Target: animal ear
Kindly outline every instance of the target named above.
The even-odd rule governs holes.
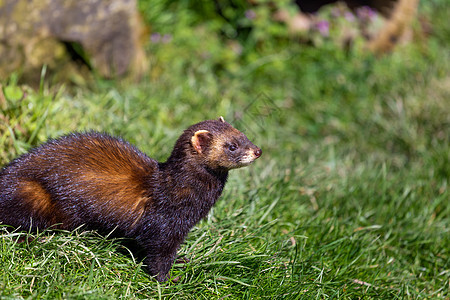
[[[202,153],[209,145],[211,141],[213,136],[212,135],[209,131],[205,130],[199,130],[194,133],[194,134],[191,139],[191,143],[194,148],[198,153]]]
[[[221,116],[217,119],[220,121],[224,123],[226,122],[222,116]]]

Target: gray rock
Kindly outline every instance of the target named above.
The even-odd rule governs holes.
[[[20,70],[25,74],[32,72],[39,73],[44,63],[50,69],[60,69],[73,62],[71,52],[67,49],[77,50],[76,54],[80,57],[93,69],[102,76],[109,77],[121,76],[126,74],[139,75],[146,69],[145,55],[140,41],[144,26],[137,11],[136,0],[0,0],[0,78],[5,78],[15,71]]]

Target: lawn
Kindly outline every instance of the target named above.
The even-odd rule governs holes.
[[[182,130],[193,123],[222,116],[262,148],[263,156],[249,167],[232,171],[222,196],[207,218],[194,227],[178,253],[189,261],[173,265],[171,275],[180,279],[176,282],[157,283],[145,273],[140,262],[118,241],[84,231],[27,233],[0,226],[0,298],[95,299],[135,298],[172,299],[383,299],[450,299],[450,207],[449,203],[450,149],[450,29],[445,11],[445,1],[434,0],[421,5],[420,9],[434,27],[430,34],[381,57],[375,57],[359,46],[344,50],[328,40],[314,47],[280,35],[265,33],[263,43],[255,30],[246,37],[246,43],[236,38],[243,48],[237,52],[225,34],[219,33],[216,19],[200,19],[184,1],[177,5],[159,1],[151,9],[142,0],[141,11],[155,24],[152,30],[168,37],[166,42],[151,43],[147,49],[151,64],[150,73],[140,82],[98,80],[84,88],[52,83],[45,80],[35,89],[19,84],[19,74],[3,82],[0,100],[0,165],[46,140],[68,132],[95,129],[124,137],[153,158],[165,161]]]

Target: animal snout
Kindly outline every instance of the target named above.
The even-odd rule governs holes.
[[[254,150],[254,155],[257,157],[255,158],[259,158],[261,156],[262,152],[263,151],[259,148],[258,148]]]

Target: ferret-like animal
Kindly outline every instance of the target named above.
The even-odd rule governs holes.
[[[73,230],[79,227],[89,230],[96,230],[105,234],[113,231],[117,235],[135,240],[137,244],[145,253],[144,262],[150,274],[160,281],[167,280],[170,269],[176,256],[176,252],[192,227],[206,215],[222,193],[230,169],[246,166],[262,155],[261,149],[256,146],[242,133],[221,118],[217,120],[207,120],[191,126],[179,137],[169,158],[163,163],[157,162],[123,139],[96,132],[74,133],[49,141],[12,161],[0,171],[0,223],[27,230],[45,229],[50,227]]]

